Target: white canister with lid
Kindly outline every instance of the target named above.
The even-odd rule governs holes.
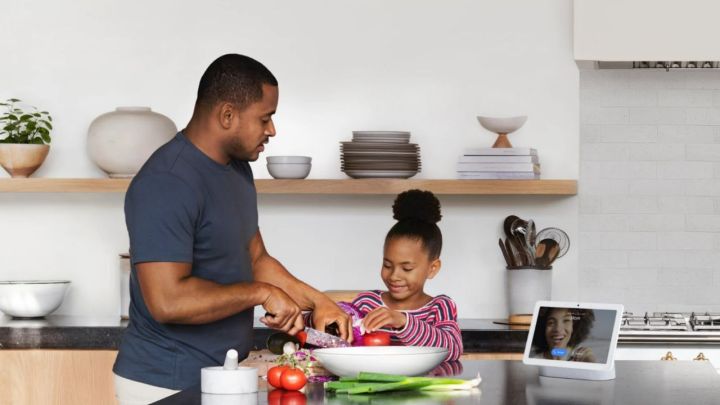
[[[120,302],[121,306],[121,319],[129,319],[130,294],[129,289],[130,278],[131,268],[130,259],[130,255],[126,253],[123,253],[119,255],[120,257],[120,268],[121,298]]]

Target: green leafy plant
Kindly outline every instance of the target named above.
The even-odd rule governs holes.
[[[0,102],[0,107],[4,107],[5,111],[0,114],[0,143],[29,144],[50,144],[51,140],[50,133],[53,128],[52,123],[52,118],[47,111],[38,111],[37,107],[20,104],[21,100],[13,98],[4,102]]]

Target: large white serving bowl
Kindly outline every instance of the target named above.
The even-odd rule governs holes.
[[[15,317],[42,317],[47,315],[58,309],[62,302],[66,292],[71,282],[64,280],[38,280],[34,281],[0,281],[0,311],[8,315]]]
[[[311,163],[268,163],[267,168],[269,173],[273,178],[280,179],[303,179],[307,177],[311,169]]]
[[[482,127],[492,132],[500,134],[508,134],[514,132],[524,125],[527,119],[527,116],[501,117],[495,117],[477,116],[477,118]]]
[[[327,370],[338,376],[356,376],[360,371],[381,373],[396,374],[412,376],[425,374],[431,371],[447,357],[448,350],[444,348],[408,346],[359,346],[356,347],[314,349],[313,354]]]

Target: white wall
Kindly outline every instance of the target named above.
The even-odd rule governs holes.
[[[17,97],[50,111],[57,123],[50,155],[36,177],[103,177],[84,152],[86,131],[93,118],[120,105],[147,105],[171,117],[181,129],[190,117],[200,74],[215,57],[232,51],[253,56],[268,66],[280,80],[280,104],[276,119],[278,134],[265,153],[313,155],[311,178],[344,178],[339,169],[339,141],[350,139],[352,130],[408,129],[422,150],[423,171],[417,178],[453,178],[456,159],[466,147],[490,146],[494,136],[477,125],[476,114],[529,115],[527,125],[509,137],[514,145],[538,148],[544,178],[578,178],[578,72],[572,58],[570,1],[362,1],[195,2],[42,1],[13,5],[13,13],[0,13],[0,98]],[[117,253],[127,250],[121,195],[1,194],[0,199],[0,273],[3,278],[65,278],[74,283],[60,314],[114,315],[119,313]],[[391,197],[340,197],[264,196],[260,197],[261,225],[268,249],[300,277],[323,289],[380,288],[379,269],[383,236],[391,224]],[[444,272],[427,286],[431,293],[445,292],[457,299],[462,317],[506,317],[503,262],[497,245],[502,219],[509,214],[534,218],[539,225],[564,227],[574,240],[577,233],[576,198],[520,197],[443,197]],[[577,284],[575,249],[555,265],[556,297],[575,297]],[[263,158],[253,165],[257,178],[268,178]]]
[[[581,71],[581,162],[580,185],[580,283],[582,296],[595,301],[624,302],[627,310],[641,313],[647,311],[720,311],[720,272],[717,265],[720,253],[720,71],[605,70],[601,71]]]

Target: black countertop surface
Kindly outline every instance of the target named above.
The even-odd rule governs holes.
[[[304,394],[277,399],[276,395],[263,390],[254,394],[232,395],[202,395],[198,386],[186,390],[155,403],[157,405],[202,405],[309,404],[423,404],[552,405],[572,404],[583,405],[640,405],[644,404],[663,405],[691,404],[695,405],[720,404],[720,377],[709,362],[679,361],[616,361],[616,379],[609,381],[587,381],[542,377],[538,376],[538,367],[527,366],[518,361],[463,361],[461,378],[470,379],[480,373],[482,380],[479,391],[448,396],[432,396],[416,393],[381,393],[370,396],[326,395],[321,384],[309,384]]]
[[[52,315],[42,319],[15,319],[2,315],[0,319],[0,349],[99,349],[114,350],[118,348],[123,332],[127,326],[128,321],[124,321],[118,318],[101,318]],[[460,319],[459,323],[462,333],[465,352],[523,352],[528,331],[512,330],[507,326],[493,323],[493,319]],[[254,348],[265,349],[267,336],[275,332],[256,321],[254,339]]]

